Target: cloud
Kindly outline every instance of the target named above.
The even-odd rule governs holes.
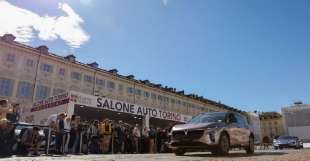
[[[33,39],[37,38],[41,40],[50,41],[60,39],[64,40],[71,48],[79,48],[83,44],[88,41],[90,36],[84,31],[81,25],[84,21],[67,3],[59,3],[58,9],[62,10],[65,14],[61,16],[48,16],[50,15],[41,16],[29,10],[24,9],[13,5],[6,1],[0,1],[0,10],[2,14],[0,14],[0,23],[1,21],[0,30],[0,35],[7,33],[11,33],[15,35],[17,41],[25,43],[29,42]]]
[[[91,6],[93,4],[93,0],[80,0],[80,3],[87,6]]]
[[[169,1],[170,0],[162,0],[162,4],[165,6],[167,6]]]

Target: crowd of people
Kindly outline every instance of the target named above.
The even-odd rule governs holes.
[[[19,155],[27,155],[36,156],[43,153],[48,154],[57,154],[61,155],[66,154],[117,154],[121,153],[125,154],[138,153],[155,153],[170,152],[166,144],[169,140],[168,134],[172,125],[166,128],[152,127],[148,128],[142,127],[138,124],[133,125],[122,121],[123,120],[111,120],[107,118],[102,120],[81,120],[81,116],[73,115],[70,117],[65,113],[54,114],[48,117],[45,125],[27,125],[27,127],[20,128],[16,130],[20,124],[18,123],[19,117],[17,110],[18,105],[11,105],[5,100],[0,100],[0,157],[7,157],[14,154]]]
[[[50,116],[47,121],[47,125],[55,131],[56,141],[56,153],[61,154],[72,153],[70,154],[89,153],[99,154],[102,153],[148,153],[167,152],[168,150],[167,145],[169,128],[165,129],[152,127],[148,128],[143,128],[138,124],[132,125],[121,120],[115,121],[117,120],[103,119],[105,120],[81,121],[80,117],[72,114],[71,118],[67,117],[65,113]]]

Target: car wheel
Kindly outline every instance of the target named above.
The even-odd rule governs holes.
[[[227,155],[229,152],[230,145],[229,144],[229,139],[227,135],[228,134],[222,133],[224,134],[221,134],[218,146],[216,152],[217,154],[222,155]]]
[[[254,139],[251,135],[249,139],[249,144],[245,149],[247,154],[253,154],[254,152],[254,147],[255,149],[254,144]]]
[[[278,150],[278,147],[276,146],[273,148],[276,150]]]
[[[185,151],[181,149],[177,150],[174,151],[174,152],[176,156],[183,156],[185,153]]]

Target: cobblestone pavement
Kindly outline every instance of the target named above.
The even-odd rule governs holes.
[[[26,160],[33,161],[82,161],[86,160],[93,161],[310,161],[310,149],[304,149],[303,150],[299,150],[265,151],[256,151],[254,155],[248,155],[241,151],[232,152],[229,156],[224,157],[211,155],[210,153],[189,153],[184,156],[176,156],[173,154],[128,154],[106,155],[78,155],[56,156],[51,156],[29,157],[20,157],[4,158],[0,159],[0,161],[22,161]]]

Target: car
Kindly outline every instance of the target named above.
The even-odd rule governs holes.
[[[248,124],[247,119],[239,113],[229,112],[206,112],[198,115],[192,118],[188,123],[179,125],[175,125],[171,130],[171,136],[169,146],[176,155],[183,155],[187,152],[200,151],[209,151],[214,154],[219,155],[228,155],[230,148],[244,148],[248,154],[254,154],[254,135]]]
[[[285,136],[280,136],[277,138],[273,140],[273,143],[274,149],[293,148],[298,149],[303,148],[303,144],[301,140],[298,137],[294,136],[287,136],[283,135]]]
[[[28,129],[30,129],[34,127],[35,125],[30,124],[25,122],[17,122],[19,123],[15,123],[15,132],[14,130],[16,140],[18,141],[14,143],[13,148],[14,149],[12,149],[14,153],[16,153],[18,146],[20,142],[22,136],[24,132]],[[40,129],[39,132],[39,146],[41,150],[44,149],[45,144],[44,137],[45,139],[45,135],[43,129]]]

